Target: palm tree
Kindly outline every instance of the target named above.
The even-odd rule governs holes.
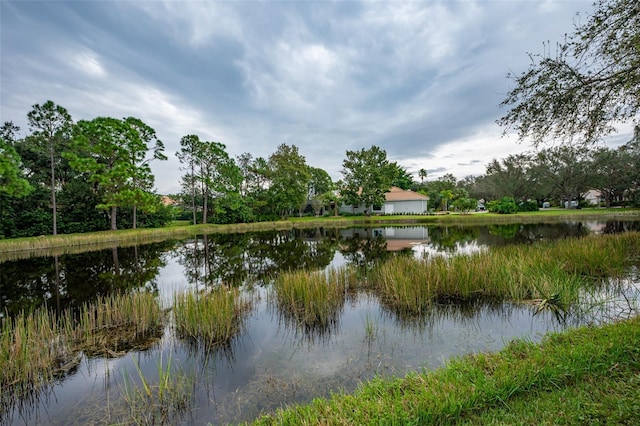
[[[418,173],[419,176],[421,180],[421,184],[423,185],[424,184],[424,180],[427,176],[427,170],[423,168],[421,168]]]

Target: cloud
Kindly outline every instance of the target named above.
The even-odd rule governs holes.
[[[148,2],[0,2],[1,13],[0,114],[24,127],[31,105],[50,99],[68,109],[76,120],[104,115],[117,117],[136,116],[155,128],[172,160],[154,169],[161,192],[178,192],[181,171],[173,155],[182,136],[193,133],[225,144],[233,157],[245,152],[267,158],[282,142],[297,145],[309,164],[326,170],[337,180],[346,151],[377,145],[386,150],[390,158],[413,172],[425,167],[433,178],[448,172],[458,176],[484,172],[484,162],[527,148],[502,135],[494,121],[503,113],[497,107],[509,88],[506,72],[526,69],[528,51],[538,52],[545,40],[562,40],[563,34],[572,30],[574,13],[591,9],[590,1],[556,1],[340,2],[177,2],[168,0]]]

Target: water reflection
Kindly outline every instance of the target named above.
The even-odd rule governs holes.
[[[237,285],[247,282],[264,282],[279,272],[298,269],[321,269],[329,265],[338,246],[336,233],[319,228],[312,230],[296,230],[238,234],[222,234],[206,235],[186,242],[178,249],[179,263],[185,267],[185,276],[188,282],[199,288],[203,286],[213,286],[222,284]]]
[[[165,242],[136,247],[121,248],[115,247],[107,250],[56,256],[52,258],[41,257],[0,263],[0,315],[7,311],[10,316],[23,311],[28,312],[44,304],[53,309],[75,308],[98,297],[118,292],[125,292],[145,287],[151,291],[157,291],[157,280],[160,269],[164,266],[167,253],[175,246],[175,242]]]
[[[545,224],[515,224],[480,226],[406,226],[336,229],[318,227],[314,229],[206,235],[180,242],[171,241],[131,247],[114,247],[104,250],[0,262],[0,316],[6,310],[11,316],[21,311],[29,311],[43,304],[58,310],[76,306],[113,292],[123,292],[146,286],[155,292],[159,270],[165,265],[167,257],[177,258],[182,267],[179,278],[196,288],[210,287],[222,284],[237,286],[243,283],[267,283],[280,272],[299,269],[315,270],[348,264],[361,268],[368,268],[374,263],[398,253],[421,257],[439,255],[471,254],[492,246],[516,244],[529,244],[537,241],[582,236],[591,233],[610,233],[640,230],[640,221],[588,221]]]

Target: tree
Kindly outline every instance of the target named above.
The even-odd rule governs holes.
[[[271,183],[269,189],[272,205],[278,212],[280,216],[285,218],[306,201],[308,194],[311,175],[305,157],[299,154],[298,148],[294,145],[281,144],[274,153],[270,156],[268,161],[271,177]]]
[[[523,201],[531,197],[534,193],[535,181],[530,175],[531,157],[527,154],[518,154],[514,155],[510,155],[500,161],[494,159],[487,165],[485,183],[491,187],[491,191],[495,198],[508,196],[518,201]]]
[[[421,185],[424,185],[424,179],[426,179],[427,175],[427,170],[423,168],[421,168],[418,173],[419,178],[420,176],[421,181]]]
[[[448,201],[454,198],[454,194],[452,190],[445,189],[445,190],[440,191],[439,195],[440,195],[442,207],[442,211],[448,211]]]
[[[52,228],[53,235],[57,235],[57,208],[56,193],[57,187],[56,172],[56,165],[61,159],[61,153],[69,142],[73,124],[72,118],[66,109],[49,100],[42,105],[35,104],[27,115],[30,128],[33,132],[30,139],[41,149],[47,152],[49,158],[50,174],[50,185],[53,223]]]
[[[446,190],[450,191],[452,199],[457,189],[457,179],[452,174],[448,173],[435,180],[428,182],[424,191],[429,197],[429,207],[435,209],[443,206],[443,201],[441,193]]]
[[[5,194],[11,197],[22,197],[30,193],[34,189],[27,180],[22,177],[20,157],[15,150],[10,144],[5,142],[3,138],[0,138],[0,194]]]
[[[187,135],[182,137],[180,143],[181,147],[180,151],[176,152],[176,156],[182,164],[186,173],[183,177],[183,188],[187,188],[190,198],[193,219],[193,224],[197,224],[196,217],[196,170],[198,151],[198,147],[200,143],[199,137],[196,135]]]
[[[128,162],[131,174],[128,187],[119,194],[126,205],[133,206],[132,228],[137,228],[137,207],[149,211],[155,211],[159,202],[157,196],[152,193],[153,189],[154,179],[149,163],[153,160],[168,160],[164,153],[164,145],[157,137],[154,129],[147,125],[139,119],[134,117],[128,117],[124,121],[132,130],[130,137],[126,138],[123,145],[124,155]],[[147,156],[151,150],[151,157]]]
[[[225,196],[230,193],[239,193],[242,180],[241,171],[226,151],[226,146],[219,142],[214,142],[204,141],[197,144],[197,159],[199,166],[199,173],[198,178],[202,185],[203,207],[203,223],[207,223],[208,203],[211,197],[219,198]]]
[[[626,160],[624,167],[628,174],[630,179],[629,186],[626,192],[627,199],[635,206],[640,205],[640,125],[635,127],[634,135],[631,140],[619,148],[623,156]]]
[[[358,205],[363,204],[369,214],[371,207],[385,204],[385,193],[388,192],[396,175],[396,167],[388,161],[385,151],[376,146],[358,151],[347,151],[342,170],[343,180],[341,194],[347,204]]]
[[[140,155],[147,152],[147,147],[140,135],[138,127],[133,125],[131,121],[117,119],[109,117],[99,117],[90,121],[82,120],[77,124],[77,133],[74,139],[71,151],[64,153],[73,168],[83,173],[88,173],[90,181],[96,184],[102,196],[102,203],[98,204],[97,208],[109,211],[111,227],[112,231],[117,229],[117,207],[131,205],[133,194],[137,193],[134,181],[145,176],[144,168],[139,162]]]
[[[410,189],[415,183],[411,174],[403,167],[399,165],[395,162],[391,163],[394,169],[394,177],[392,182],[392,186],[398,187],[404,190]]]
[[[625,192],[633,186],[632,169],[629,165],[633,163],[631,156],[626,150],[620,149],[599,148],[592,153],[589,169],[593,179],[593,187],[600,191],[606,202],[606,206],[610,207],[613,201],[617,199],[623,200]]]
[[[310,177],[308,194],[310,199],[323,194],[332,190],[334,186],[331,178],[328,173],[324,170],[320,168],[310,167],[309,168]]]
[[[226,146],[219,142],[203,141],[196,135],[186,135],[181,140],[181,150],[175,154],[184,166],[186,173],[183,177],[183,186],[189,194],[194,224],[196,223],[196,198],[201,197],[203,215],[202,222],[207,224],[210,207],[215,207],[210,204],[212,197],[219,199],[226,198],[230,204],[237,205],[239,201],[237,197],[228,198],[229,193],[240,193],[243,177],[240,169],[226,151]],[[213,210],[218,211],[222,207],[218,204]]]
[[[511,109],[497,122],[505,128],[505,132],[514,129],[521,140],[531,136],[535,145],[550,139],[561,140],[567,142],[578,141],[590,143],[614,131],[613,123],[631,120],[637,124],[640,103],[640,2],[633,0],[597,0],[595,12],[557,47],[555,56],[548,52],[542,55],[531,55],[531,64],[528,70],[519,75],[509,74],[515,85],[500,105]]]
[[[587,150],[583,148],[578,148],[570,146],[556,146],[558,147],[548,148],[539,152],[535,160],[536,164],[533,171],[539,182],[542,187],[550,188],[559,199],[567,201],[569,206],[572,207],[571,201],[577,201],[591,186],[590,178],[591,174],[589,168],[587,160]]]

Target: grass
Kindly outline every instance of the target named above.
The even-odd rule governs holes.
[[[77,349],[82,350],[85,355],[90,356],[117,357],[131,350],[142,350],[147,348],[162,336],[165,313],[152,293],[137,293],[103,297],[94,302],[85,304],[80,312],[77,325],[73,329]]]
[[[390,307],[399,314],[424,315],[434,302],[467,301],[480,299],[522,301],[533,301],[552,310],[564,311],[571,305],[576,303],[581,289],[589,286],[595,278],[617,277],[622,275],[628,267],[640,261],[640,232],[630,232],[618,235],[590,236],[584,238],[517,246],[497,247],[485,252],[448,258],[436,257],[420,260],[405,256],[396,256],[375,266],[371,272],[368,286],[380,296],[384,305]]]
[[[637,402],[640,395],[640,317],[630,320],[600,327],[588,327],[571,330],[565,333],[547,335],[539,345],[520,340],[513,341],[500,352],[492,354],[481,353],[451,360],[445,367],[432,372],[414,373],[402,378],[388,380],[376,379],[364,384],[352,395],[341,393],[327,399],[317,399],[307,405],[293,406],[262,417],[255,421],[255,425],[346,424],[421,424],[570,424],[599,423],[634,424],[640,414],[640,406]]]
[[[353,289],[356,283],[355,276],[355,270],[351,268],[331,269],[326,272],[301,270],[291,271],[281,274],[275,279],[273,286],[274,293],[273,298],[285,320],[292,323],[306,331],[327,329],[336,323],[345,301],[347,292]]]
[[[233,338],[242,331],[246,317],[253,307],[252,301],[242,296],[240,289],[221,286],[206,292],[200,293],[188,292],[176,294],[173,309],[176,332],[179,337],[194,343],[199,347],[212,348],[229,344]]]
[[[120,387],[127,413],[126,414],[110,416],[109,422],[122,420],[123,424],[136,425],[154,425],[177,424],[189,413],[193,406],[195,377],[182,369],[174,366],[171,357],[164,364],[162,356],[157,363],[158,383],[152,383],[144,376],[137,361],[133,359],[136,373],[133,377],[127,372],[123,373],[123,385]]]
[[[0,319],[0,400],[0,408],[5,408],[46,388],[57,378],[65,376],[76,369],[82,359],[82,353],[88,356],[116,356],[131,348],[145,348],[158,339],[161,331],[164,315],[153,295],[149,293],[135,293],[131,295],[116,295],[102,298],[93,303],[84,305],[77,314],[67,311],[57,315],[43,307],[29,314],[19,314],[14,319],[6,315]]]

